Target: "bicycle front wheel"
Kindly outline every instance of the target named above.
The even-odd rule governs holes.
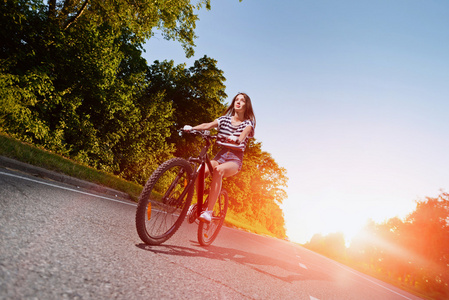
[[[136,226],[138,234],[144,243],[152,245],[158,245],[166,241],[176,232],[183,222],[193,196],[193,188],[188,190],[189,181],[193,172],[191,165],[185,159],[179,158],[174,158],[165,162],[156,169],[147,181],[140,196],[136,212]]]
[[[206,246],[210,245],[216,238],[224,222],[228,207],[228,196],[226,190],[221,190],[221,191],[215,204],[213,210],[212,219],[210,223],[208,224],[204,222],[200,222],[198,229],[198,241],[201,245]]]

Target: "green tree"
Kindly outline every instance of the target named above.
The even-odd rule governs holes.
[[[112,149],[115,158],[119,169],[117,174],[124,178],[137,182],[143,185],[150,176],[153,171],[164,161],[171,157],[174,151],[173,145],[166,143],[166,139],[170,136],[170,126],[172,121],[173,111],[171,104],[164,101],[162,94],[148,95],[141,98],[137,107],[139,112],[135,114],[136,119],[127,130],[125,135],[116,143]]]
[[[0,93],[2,97],[0,123],[2,130],[28,141],[62,153],[69,154],[93,166],[115,172],[123,173],[119,147],[129,136],[129,132],[139,120],[144,119],[141,106],[134,101],[140,97],[148,83],[145,78],[146,63],[141,56],[142,42],[151,37],[157,29],[167,38],[181,42],[188,56],[193,54],[195,22],[199,19],[194,12],[204,6],[211,8],[208,0],[192,4],[188,0],[174,1],[84,1],[70,0],[62,1],[50,0],[47,5],[42,1],[11,0],[0,3],[1,26],[0,31]],[[154,105],[159,106],[160,95],[151,98],[158,99]],[[167,122],[164,126],[170,126],[172,122]],[[161,141],[154,141],[155,146]]]
[[[110,28],[111,33],[119,33],[128,32],[132,33],[132,43],[141,43],[153,36],[155,30],[160,30],[165,38],[180,41],[188,57],[193,55],[194,40],[196,37],[194,31],[198,17],[194,12],[204,6],[210,10],[210,0],[200,0],[196,4],[192,4],[190,0],[167,1],[159,0],[154,1],[144,0],[136,0],[132,1],[122,0],[117,0],[113,1],[109,0],[100,1],[78,0],[67,0],[61,1],[53,0],[49,0],[45,9],[48,15],[47,20],[60,30],[68,30],[69,28],[76,27],[79,23],[86,22],[97,25],[101,25]],[[35,1],[41,4],[42,1]]]
[[[147,78],[150,83],[146,91],[146,95],[149,95],[160,92],[164,93],[164,100],[172,105],[174,109],[173,122],[171,129],[172,134],[169,142],[174,143],[176,147],[176,156],[190,156],[197,148],[193,138],[185,134],[182,138],[175,132],[185,125],[195,125],[206,122],[211,122],[223,113],[225,109],[224,100],[226,97],[223,71],[217,68],[217,61],[211,58],[204,56],[194,62],[192,67],[186,68],[184,64],[175,66],[173,61],[156,61],[150,66],[147,74]]]
[[[45,48],[44,35],[45,29],[42,12],[44,7],[40,1],[4,1],[0,3],[0,48],[0,128],[25,140],[31,142],[37,140],[50,149],[63,149],[61,138],[61,128],[55,128],[51,129],[35,108],[44,102],[43,106],[48,105],[49,101],[56,102],[60,101],[61,94],[55,90],[52,79],[44,62],[45,51],[41,51]]]

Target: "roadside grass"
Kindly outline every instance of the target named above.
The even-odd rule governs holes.
[[[0,132],[0,155],[14,159],[26,163],[63,174],[111,188],[126,193],[136,202],[143,187],[135,183],[127,181],[118,177],[79,163],[46,150],[27,143],[22,142],[5,134]],[[273,236],[263,226],[251,224],[251,222],[240,216],[228,211],[225,222],[225,226],[241,229],[258,234]]]
[[[136,202],[143,187],[135,183],[124,180],[118,177],[82,164],[27,143],[19,141],[0,132],[0,155],[18,160],[39,167],[57,172],[80,179],[108,187],[127,193]]]
[[[224,224],[229,227],[237,228],[250,232],[260,235],[274,237],[274,234],[270,232],[264,227],[260,224],[254,224],[254,222],[252,222],[239,215],[234,214],[232,211],[228,210],[227,214],[226,215],[225,222]]]

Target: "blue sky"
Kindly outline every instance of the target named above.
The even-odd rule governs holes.
[[[271,153],[279,165],[287,169],[289,180],[288,196],[283,205],[288,235],[293,241],[306,242],[316,233],[343,232],[350,239],[370,218],[378,222],[395,216],[404,217],[414,209],[416,200],[437,196],[441,190],[448,191],[449,169],[449,2],[401,0],[389,1],[311,1],[225,0],[211,0],[212,11],[199,11],[200,20],[197,24],[195,56],[187,60],[179,43],[165,41],[158,33],[146,43],[144,56],[149,62],[166,59],[192,66],[194,60],[206,55],[217,60],[219,68],[224,71],[229,100],[238,92],[247,92],[252,99],[257,119],[256,139],[263,143],[263,150]]]

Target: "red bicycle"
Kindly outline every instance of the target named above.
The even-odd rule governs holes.
[[[166,241],[178,230],[189,211],[188,223],[193,223],[207,207],[208,196],[205,199],[205,169],[207,165],[212,176],[213,170],[208,153],[213,141],[218,139],[217,135],[211,135],[209,131],[197,131],[193,130],[188,133],[201,136],[206,143],[197,157],[191,157],[187,160],[182,158],[174,158],[166,161],[155,170],[146,183],[140,196],[136,212],[136,227],[139,236],[144,243],[152,245],[158,245]],[[198,231],[198,242],[204,246],[210,245],[216,238],[224,222],[228,207],[228,196],[226,191],[222,189],[213,209],[212,219],[210,223],[199,222]],[[198,183],[196,192],[197,200],[196,204],[191,205],[197,179]]]

